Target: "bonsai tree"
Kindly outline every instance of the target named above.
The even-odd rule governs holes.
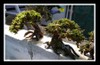
[[[63,8],[59,7],[61,6],[55,5],[51,6],[47,6],[39,5],[41,6],[37,5],[38,6],[34,5],[36,6],[28,5],[30,6],[26,6],[26,10],[34,10],[38,12],[42,15],[42,18],[45,18],[46,21],[51,20],[52,20],[52,16],[53,14],[63,12]],[[57,7],[58,9],[58,11],[52,11],[53,6],[54,7]]]
[[[86,41],[85,44],[84,44],[80,46],[80,50],[79,50],[82,54],[83,52],[85,56],[89,51],[90,55],[90,58],[93,59],[94,59],[94,32],[92,31],[87,34],[91,35],[89,36],[89,40]]]
[[[80,57],[77,55],[78,54],[74,52],[76,51],[72,50],[73,49],[69,46],[64,44],[63,42],[63,38],[67,37],[68,36],[68,32],[70,29],[70,31],[74,29],[79,29],[80,31],[80,28],[78,24],[73,21],[70,20],[66,18],[63,18],[59,20],[54,20],[52,23],[48,24],[46,28],[45,28],[47,32],[53,35],[51,41],[50,42],[46,42],[47,45],[49,45],[45,48],[50,48],[51,46],[53,50],[58,56],[60,53],[63,54],[65,56],[69,55],[71,58],[75,59],[75,57]]]
[[[81,32],[79,32],[80,31],[80,26],[76,23],[74,21],[71,21],[71,20],[64,18],[59,20],[55,20],[55,21],[53,21],[52,23],[48,24],[48,26],[46,27],[46,30],[48,33],[51,33],[53,36],[52,39],[50,43],[51,45],[55,44],[56,46],[60,47],[63,42],[62,42],[62,38],[65,38],[65,37],[71,38],[73,40],[77,41],[77,44],[79,42],[78,39],[81,40],[81,38],[83,39],[83,35],[81,34]],[[71,34],[68,34],[69,32],[73,32]],[[77,36],[75,36],[75,34],[77,35]],[[70,37],[67,36],[70,35]],[[79,36],[80,36],[79,38],[77,38]],[[76,33],[74,33],[75,31]],[[75,39],[76,37],[77,39]],[[71,30],[69,31],[69,30]],[[80,38],[80,37],[82,37]],[[75,30],[74,30],[75,29]]]
[[[37,12],[33,10],[29,10],[27,11],[23,11],[17,14],[15,18],[13,20],[11,24],[9,29],[11,33],[12,32],[16,34],[19,30],[20,30],[24,28],[24,24],[26,26],[29,31],[30,29],[35,31],[34,32],[30,32],[30,31],[25,34],[26,36],[28,33],[32,33],[31,39],[34,35],[35,36],[37,37],[35,38],[37,41],[41,38],[43,37],[43,32],[42,34],[41,30],[38,25],[37,22],[40,22],[41,18],[42,18],[40,13]]]

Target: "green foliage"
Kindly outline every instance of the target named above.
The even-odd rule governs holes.
[[[93,52],[94,45],[93,41],[94,43],[94,31],[92,31],[87,34],[91,35],[89,36],[89,40],[85,41],[86,42],[82,45],[80,45],[80,47],[79,51],[82,53],[84,53],[84,55],[88,53],[90,53],[90,57],[94,55],[94,50]]]
[[[70,20],[66,18],[64,18],[62,19],[53,21],[52,23],[48,24],[47,28],[46,26],[46,31],[52,34],[54,34],[56,32],[63,38],[67,36],[68,29],[72,30],[73,29],[80,29],[79,25],[73,21]],[[73,30],[72,32],[74,32]],[[78,32],[79,32],[79,31],[78,30]]]
[[[63,12],[63,9],[59,6],[56,5],[52,6],[42,6],[44,5],[40,6],[42,5],[38,6],[40,5],[36,6],[34,6],[28,5],[30,6],[26,6],[26,10],[34,10],[38,12],[42,15],[42,17],[46,19],[46,21],[51,20],[52,20],[52,15],[50,11],[53,7],[57,7],[60,12]]]
[[[80,46],[80,50],[78,50],[82,53],[85,51],[90,51],[90,45],[91,45],[89,41],[88,40],[84,42],[86,43]]]
[[[88,51],[89,53],[92,47],[90,46],[93,45],[94,39],[94,31],[92,31],[88,33],[89,35],[89,40],[85,41],[85,44],[84,45],[80,45],[80,50],[79,50],[81,53],[86,52],[87,53]]]
[[[21,29],[23,29],[23,26],[27,24],[25,23],[31,24],[29,25],[34,25],[34,23],[39,22],[40,22],[41,18],[42,18],[40,14],[40,13],[37,12],[33,10],[28,10],[30,11],[23,11],[18,14],[17,15],[13,20],[10,26],[9,30],[14,33],[16,33]]]
[[[51,19],[49,20],[53,19],[52,18],[50,13],[46,6],[29,6],[31,5],[25,7],[27,8],[25,9],[30,10],[34,10],[38,12],[47,20]]]
[[[94,43],[93,36],[92,38],[92,40],[86,40],[84,44],[82,46],[81,44],[79,50],[82,54],[83,52],[85,56],[87,53],[90,53],[90,58],[92,58],[93,60],[94,54],[94,45],[93,41]],[[90,33],[89,31],[90,38],[92,36],[94,35],[92,30]]]
[[[68,36],[66,36],[74,41],[77,41],[75,42],[79,43],[86,38],[85,37],[83,34],[83,30],[75,29],[72,30],[68,32],[67,33]]]
[[[47,28],[46,26],[46,31],[49,33],[54,34],[52,35],[57,36],[58,34],[58,39],[61,38],[59,39],[63,38],[67,37],[67,38],[72,40],[77,42],[76,43],[77,47],[79,47],[79,42],[80,44],[82,40],[83,41],[85,39],[85,35],[84,37],[83,32],[85,30],[81,30],[80,26],[76,23],[75,22],[70,20],[66,18],[64,18],[62,19],[53,21],[52,23],[48,24]]]
[[[94,31],[92,31],[88,33],[89,35],[89,41],[94,41]]]

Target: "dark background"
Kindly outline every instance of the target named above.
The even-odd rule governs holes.
[[[72,19],[73,17],[72,21],[73,20],[79,24],[82,29],[85,29],[84,34],[86,37],[90,37],[88,35],[88,32],[90,32],[94,30],[94,12],[95,14],[94,9],[95,6],[91,5],[90,6],[88,5],[84,6],[86,5],[81,6],[83,5],[77,5],[72,8],[74,8],[73,11]]]

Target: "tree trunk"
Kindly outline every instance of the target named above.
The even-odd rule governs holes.
[[[35,38],[37,41],[41,39],[43,36],[43,34],[39,26],[37,26],[39,25],[35,23],[33,24],[25,23],[25,25],[27,28],[27,30],[34,30],[33,34],[32,35],[33,38],[35,35]]]
[[[53,35],[51,42],[51,46],[54,48],[61,48],[63,43],[62,40],[62,38],[59,38],[59,33],[58,35],[57,33]]]
[[[35,30],[34,29],[33,37],[35,34],[36,37],[37,42],[39,40],[43,37],[43,34],[39,26],[37,25],[39,24],[33,24],[35,25],[31,25],[33,26]]]
[[[26,28],[24,29],[30,30],[34,30],[34,27],[32,26],[33,25],[27,22],[24,23],[24,24]]]
[[[54,34],[51,41],[49,46],[51,46],[54,52],[58,55],[59,55],[59,50],[63,49],[62,48],[63,43],[61,37],[60,39],[58,34]]]

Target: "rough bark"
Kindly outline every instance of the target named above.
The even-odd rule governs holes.
[[[32,24],[30,25],[29,23],[25,23],[26,26],[28,30],[34,30],[33,34],[31,36],[32,38],[37,40],[37,41],[41,39],[43,36],[43,34],[39,26],[37,25],[39,24],[34,23],[36,24]],[[36,36],[35,37],[35,38],[32,37]]]

